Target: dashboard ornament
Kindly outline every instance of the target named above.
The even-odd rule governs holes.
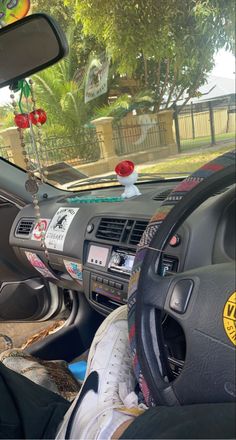
[[[122,202],[124,201],[122,197],[101,196],[95,195],[87,195],[83,196],[75,196],[67,198],[66,201],[69,203],[82,203],[86,204],[99,203],[107,203]]]
[[[115,168],[115,171],[117,175],[118,182],[125,186],[125,189],[121,196],[121,197],[126,198],[130,198],[132,197],[141,195],[140,191],[139,190],[135,185],[136,182],[138,178],[138,174],[136,170],[133,162],[128,160],[124,160],[124,161],[119,162]]]

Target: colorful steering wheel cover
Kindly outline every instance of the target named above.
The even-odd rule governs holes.
[[[128,313],[129,335],[134,372],[139,384],[145,402],[149,407],[154,405],[151,392],[146,382],[142,372],[137,354],[135,332],[136,334],[135,323],[136,300],[138,293],[138,285],[142,264],[147,253],[151,241],[158,229],[160,225],[174,206],[190,191],[204,180],[213,174],[235,163],[235,151],[228,152],[203,166],[179,184],[170,194],[162,204],[158,211],[151,219],[142,237],[137,249],[133,268],[129,284],[128,305]]]

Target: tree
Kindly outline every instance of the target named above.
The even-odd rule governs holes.
[[[75,75],[76,71],[73,66],[74,54],[71,49],[69,55],[59,63],[33,76],[33,79],[35,83],[37,106],[44,109],[47,113],[47,123],[43,126],[43,131],[49,142],[49,138],[54,138],[52,145],[52,149],[58,150],[57,153],[51,152],[55,160],[55,153],[58,160],[66,160],[66,150],[60,150],[59,145],[61,141],[64,146],[67,144],[75,156],[84,159],[97,159],[99,156],[99,149],[98,142],[93,130],[85,127],[93,118],[95,106],[103,105],[107,101],[107,96],[102,96],[89,103],[85,104],[84,99],[83,77],[80,82],[75,79]],[[69,46],[73,45],[74,33],[68,29],[68,36]]]
[[[197,93],[198,88],[206,81],[207,75],[213,66],[215,52],[220,48],[225,47],[232,50],[234,42],[234,17],[235,7],[234,0],[170,0],[113,0],[79,0],[75,3],[71,0],[66,0],[66,5],[75,5],[75,18],[83,23],[83,31],[86,36],[93,36],[100,43],[105,45],[107,52],[111,55],[113,63],[117,64],[118,71],[140,78],[140,89],[149,89],[153,102],[153,107],[156,112],[164,105],[167,109],[181,98],[185,98],[184,104]]]
[[[104,50],[103,44],[98,43],[94,36],[85,36],[83,32],[83,27],[81,21],[77,20],[75,16],[76,10],[75,11],[76,1],[72,1],[70,5],[65,5],[62,0],[33,0],[33,12],[43,12],[50,15],[57,20],[66,34],[69,44],[69,50],[70,67],[67,71],[69,78],[79,82],[79,85],[83,81],[84,75],[88,62],[91,51],[96,51],[98,52]]]
[[[13,114],[13,110],[11,106],[7,104],[6,104],[0,107],[0,120],[1,122],[0,127],[2,126],[4,129],[12,126],[13,124],[14,115]]]

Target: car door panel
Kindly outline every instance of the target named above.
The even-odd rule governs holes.
[[[16,216],[19,212],[20,208],[0,194],[0,321],[29,321],[50,319],[56,316],[63,306],[63,292],[55,286],[45,280],[38,275],[33,267],[27,266],[17,256],[9,243],[9,237],[12,224]]]

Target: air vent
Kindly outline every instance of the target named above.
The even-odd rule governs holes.
[[[18,237],[29,237],[33,229],[34,223],[34,219],[30,218],[22,218],[17,225],[15,235]]]
[[[136,220],[132,230],[129,242],[129,244],[133,245],[137,245],[139,243],[143,233],[145,230],[148,224],[148,222],[146,221],[142,221]]]
[[[121,240],[123,231],[125,227],[126,221],[125,219],[102,218],[99,224],[96,235],[97,238],[106,239],[106,240],[119,242]]]
[[[163,201],[167,198],[170,193],[171,193],[172,189],[168,189],[160,193],[155,196],[154,196],[153,200],[158,201]]]

